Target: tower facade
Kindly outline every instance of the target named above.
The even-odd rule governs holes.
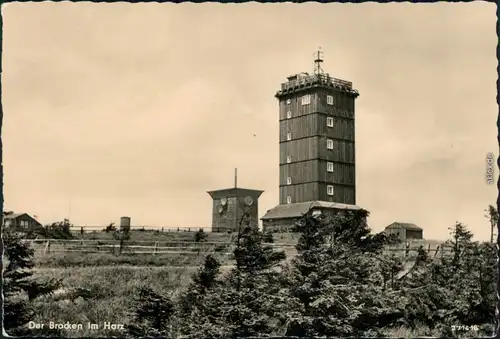
[[[317,52],[314,74],[302,73],[289,76],[275,95],[279,103],[279,205],[267,211],[262,218],[264,230],[270,229],[288,230],[306,213],[321,213],[330,215],[342,213],[346,210],[360,210],[356,203],[355,152],[355,101],[359,94],[351,82],[335,78],[323,71],[321,52]]]
[[[356,204],[355,175],[355,100],[359,94],[353,87],[351,82],[334,78],[322,71],[318,64],[314,74],[302,73],[290,76],[275,95],[279,102],[280,152],[279,167],[279,194],[280,204],[286,204],[313,201],[321,201],[351,204]],[[320,64],[321,60],[319,55],[315,63]]]

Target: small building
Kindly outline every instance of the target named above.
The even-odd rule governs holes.
[[[43,225],[33,217],[26,213],[3,212],[3,227],[10,227],[15,228],[19,230],[26,230],[41,226]]]
[[[264,191],[251,189],[237,188],[230,188],[228,189],[217,190],[206,192],[213,198],[212,225],[212,232],[218,232],[237,231],[241,222],[243,215],[247,212],[250,225],[253,226],[258,227],[258,199],[263,192]]]
[[[268,211],[266,213],[261,219],[263,223],[263,232],[287,232],[293,230],[297,221],[304,216],[308,214],[315,215],[320,214],[328,216],[331,216],[345,213],[345,211],[351,211],[360,210],[361,208],[355,205],[321,201],[315,201],[311,202],[306,202],[286,204],[279,205]]]
[[[412,223],[397,222],[393,222],[393,223],[384,228],[384,233],[388,234],[396,234],[402,241],[413,240],[418,240],[423,239],[423,229]]]

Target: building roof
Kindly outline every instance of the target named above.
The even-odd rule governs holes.
[[[423,230],[423,229],[412,223],[397,222],[393,222],[393,223],[389,225],[384,229],[398,229],[402,228],[408,230],[415,230],[419,231]]]
[[[21,213],[7,212],[3,212],[3,218],[6,220],[14,220],[20,217],[25,216],[26,216],[33,220],[40,225],[42,224],[38,221],[38,220],[31,216],[27,213]]]
[[[265,215],[260,220],[279,219],[294,218],[303,216],[305,214],[310,210],[314,208],[339,209],[340,210],[360,210],[361,208],[355,205],[351,205],[339,203],[320,201],[315,201],[311,202],[307,202],[286,204],[279,205],[267,211]]]
[[[235,196],[243,197],[249,195],[258,198],[265,191],[259,190],[240,188],[236,188],[231,188],[211,191],[206,192],[214,199],[225,197],[237,197]]]
[[[21,216],[27,214],[25,213],[16,213],[10,212],[12,213],[6,212],[4,212],[3,215],[4,219],[15,219]]]

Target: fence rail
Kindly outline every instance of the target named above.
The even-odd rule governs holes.
[[[229,241],[224,242],[162,241],[153,241],[141,240],[126,242],[122,249],[122,254],[198,254],[205,251],[212,252],[217,252],[223,254],[230,254],[234,248],[235,245],[230,238]],[[65,239],[25,239],[22,241],[30,243],[37,249],[47,253],[79,252],[84,253],[116,253],[120,248],[120,240],[100,240],[78,239],[67,240]],[[407,257],[414,257],[420,249],[424,249],[430,256],[442,256],[451,251],[451,248],[439,245],[433,249],[430,244],[426,248],[420,247],[388,247],[384,249],[386,253],[400,253]],[[295,244],[285,243],[271,243],[266,245],[279,249],[295,252]],[[150,245],[140,245],[148,242]]]
[[[206,232],[220,233],[224,233],[233,229],[231,228],[217,227],[207,226],[195,227],[161,226],[132,225],[128,226],[132,231],[155,232],[197,232],[201,229]],[[94,232],[98,232],[104,230],[111,225],[102,226],[104,225],[70,225],[70,230],[73,232],[81,232],[82,228],[85,233]],[[113,225],[118,230],[121,226],[119,225]]]

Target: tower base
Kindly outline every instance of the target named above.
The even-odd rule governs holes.
[[[261,218],[264,232],[291,232],[295,227],[296,222],[306,215],[311,214],[320,213],[326,215],[333,215],[346,212],[344,211],[360,210],[360,206],[339,203],[320,201],[312,201],[310,202],[305,202],[279,205],[267,211],[265,215]]]

